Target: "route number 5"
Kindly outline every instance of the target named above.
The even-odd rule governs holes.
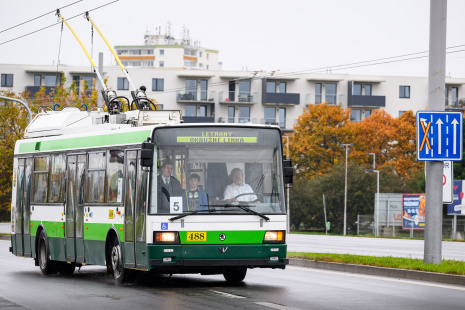
[[[170,200],[170,213],[181,213],[183,212],[182,207],[182,197],[171,197]]]

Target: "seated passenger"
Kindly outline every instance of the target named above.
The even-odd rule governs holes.
[[[200,180],[200,176],[197,174],[191,174],[189,178],[189,188],[184,191],[183,196],[183,211],[187,211],[208,210],[208,201],[206,193],[197,186]]]
[[[243,183],[243,174],[240,168],[234,168],[231,172],[232,182],[234,182],[227,186],[224,192],[224,199],[230,203],[239,201],[250,202],[257,200],[257,196],[252,193],[254,193],[251,187],[247,184]],[[236,199],[236,195],[237,196],[241,194],[250,194],[252,195],[247,195],[241,196]]]

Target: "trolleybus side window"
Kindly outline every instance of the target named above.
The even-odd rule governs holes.
[[[51,157],[51,168],[49,194],[49,202],[62,203],[64,200],[65,174],[66,168],[66,159],[65,154],[57,154],[52,156]]]
[[[87,188],[86,193],[86,203],[103,203],[107,201],[105,195],[105,180],[106,158],[106,152],[100,152],[96,153],[89,153],[88,156]]]
[[[123,181],[124,156],[124,152],[119,150],[110,150],[109,152],[107,170],[108,197],[108,203],[122,203]]]
[[[47,202],[48,177],[49,171],[49,159],[48,155],[43,157],[34,157],[34,170],[33,193],[33,203],[43,203]]]

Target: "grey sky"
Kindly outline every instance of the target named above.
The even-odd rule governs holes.
[[[274,0],[196,1],[166,0],[120,1],[89,13],[112,45],[142,45],[144,33],[148,30],[155,31],[155,27],[160,26],[164,34],[166,22],[171,22],[172,35],[179,38],[184,25],[189,29],[191,40],[200,40],[202,47],[220,50],[219,56],[225,70],[241,70],[246,67],[250,70],[278,70],[282,72],[299,71],[425,51],[429,48],[429,0],[328,0],[322,1]],[[60,35],[60,25],[56,26],[0,46],[0,63],[37,64],[57,64]],[[76,1],[40,0],[0,0],[0,31]],[[428,58],[407,61],[373,66],[332,71],[332,73],[427,76]],[[464,22],[465,0],[448,0],[447,46],[465,45]],[[62,39],[60,58],[62,64],[73,65],[87,65],[88,61],[72,34],[65,26]],[[58,22],[53,13],[25,25],[0,33],[0,43]],[[465,51],[448,54],[446,73],[453,77],[465,77]],[[113,1],[109,0],[84,0],[61,11],[64,17],[68,18]],[[91,50],[91,24],[80,16],[69,21],[88,49]],[[110,53],[101,38],[94,32],[93,58],[97,59],[97,53],[103,50],[106,64],[114,63]],[[452,50],[465,50],[464,46]]]

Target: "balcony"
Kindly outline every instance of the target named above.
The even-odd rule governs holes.
[[[373,96],[355,95],[351,95],[349,92],[348,101],[348,107],[385,107],[386,100],[386,96]]]
[[[219,103],[222,104],[233,104],[252,105],[256,103],[258,98],[258,93],[256,92],[252,94],[251,92],[243,92],[227,91],[223,91],[219,93]]]
[[[308,107],[309,105],[323,103],[330,105],[342,104],[344,101],[344,95],[330,94],[315,94],[317,95],[310,94],[306,94],[305,97],[305,106]],[[336,99],[339,98],[338,100]]]
[[[48,95],[53,94],[56,88],[56,86],[26,86],[25,89],[26,92],[29,92],[29,94],[31,97],[35,97],[35,94],[40,91],[41,87],[44,87],[45,89],[45,94]]]
[[[264,95],[262,99],[263,104],[266,105],[299,105],[300,101],[300,94],[298,93],[264,93]]]
[[[214,123],[215,121],[214,117],[200,116],[183,116],[182,118],[185,124],[186,123]]]
[[[216,93],[215,91],[211,91],[209,97],[207,91],[201,91],[198,93],[195,91],[177,91],[177,103],[207,103],[214,104],[215,100]]]

